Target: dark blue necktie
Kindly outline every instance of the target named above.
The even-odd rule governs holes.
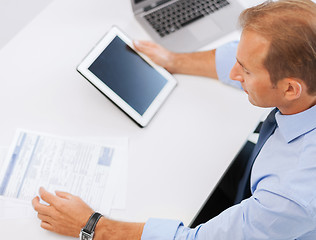
[[[261,149],[269,137],[273,134],[275,129],[276,129],[277,123],[276,125],[275,115],[278,110],[279,109],[275,108],[270,113],[263,123],[261,129],[260,128],[259,138],[249,159],[242,178],[241,179],[239,183],[237,192],[235,200],[235,204],[239,204],[242,200],[247,198],[251,196],[250,185],[250,179],[251,171],[254,161],[259,153]]]

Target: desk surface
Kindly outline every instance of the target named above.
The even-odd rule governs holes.
[[[261,117],[267,111],[255,107],[250,104],[245,93],[214,80],[199,77],[176,75],[179,84],[155,117],[145,129],[140,128],[82,77],[75,70],[77,65],[94,45],[114,23],[135,39],[150,39],[133,17],[129,0],[112,1],[96,0],[55,0],[0,51],[0,77],[1,81],[0,96],[1,121],[0,128],[0,146],[9,146],[17,127],[64,136],[80,137],[129,136],[129,159],[127,207],[124,211],[112,211],[111,217],[128,221],[145,221],[150,217],[181,219],[185,224],[189,223]],[[40,229],[38,220],[33,219],[4,221],[0,219],[1,237],[12,239],[58,239],[65,238]],[[210,48],[236,38],[236,32],[204,48]],[[121,8],[122,3],[127,6]]]

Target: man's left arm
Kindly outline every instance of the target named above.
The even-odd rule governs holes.
[[[232,240],[253,240],[276,239],[296,239],[301,236],[314,229],[315,219],[311,218],[309,209],[303,207],[299,204],[278,194],[263,190],[260,190],[253,196],[236,205],[229,208],[217,216],[205,223],[193,228],[186,227],[180,223],[177,228],[174,228],[173,234],[166,230],[173,224],[170,220],[154,219],[149,220],[145,225],[142,240],[162,239],[189,240],[208,240],[213,239]]]

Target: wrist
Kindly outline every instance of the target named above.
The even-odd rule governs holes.
[[[179,60],[180,54],[178,53],[173,52],[169,52],[168,54],[167,61],[165,69],[172,74],[178,73],[178,65],[177,67]]]
[[[107,224],[107,220],[103,215],[99,220],[96,226],[95,231],[94,240],[97,240],[106,239],[102,237],[105,235],[105,232]]]
[[[80,240],[92,240],[94,239],[95,231],[96,226],[102,216],[103,215],[97,212],[93,212],[90,217],[85,226],[81,229],[79,237]]]
[[[192,66],[194,63],[195,62],[191,62],[191,59],[190,54],[186,53],[180,53],[170,52],[169,56],[168,57],[168,68],[166,68],[170,73],[175,74],[185,74],[190,73]]]
[[[127,239],[127,235],[129,240],[140,240],[142,235],[143,230],[145,223],[134,223],[122,222],[109,219],[105,217],[101,217],[95,228],[95,235],[93,240],[123,240]]]

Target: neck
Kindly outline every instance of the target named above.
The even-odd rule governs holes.
[[[316,96],[308,96],[307,98],[301,99],[303,98],[298,99],[290,104],[278,107],[278,108],[283,115],[290,115],[299,113],[304,111],[316,105]]]

